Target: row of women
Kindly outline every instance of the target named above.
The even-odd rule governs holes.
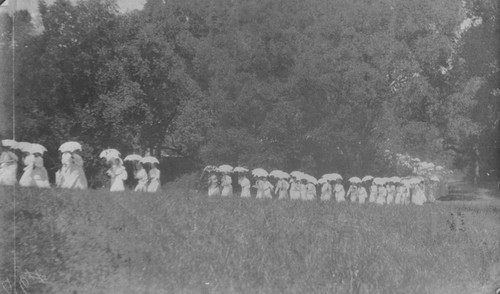
[[[24,165],[23,173],[19,180],[19,186],[46,188],[51,187],[47,171],[44,165],[43,154],[48,151],[44,146],[35,143],[21,142],[7,139],[1,141],[0,170],[0,185],[9,186],[17,185],[17,174],[19,157],[22,157],[22,162]],[[88,188],[87,179],[83,167],[84,162],[79,153],[82,149],[82,145],[77,142],[66,142],[60,146],[59,150],[61,154],[61,167],[56,173],[56,186],[60,188],[75,189],[84,189]],[[155,157],[142,157],[138,155],[130,155],[124,159],[129,160],[134,164],[134,177],[138,183],[134,190],[140,192],[155,192],[159,190],[160,186],[160,172],[157,167],[158,161]],[[115,149],[107,149],[102,152],[100,157],[105,159],[107,164],[110,166],[106,173],[110,178],[111,183],[110,187],[110,191],[125,191],[124,181],[128,178],[128,174],[123,165],[123,160],[120,158],[121,154]],[[17,152],[21,156],[16,155]]]
[[[208,182],[208,196],[221,196],[228,197],[233,196],[233,187],[231,174],[236,173],[238,180],[238,184],[241,188],[241,197],[252,198],[251,188],[257,189],[255,198],[271,198],[301,200],[312,200],[319,199],[324,201],[333,200],[340,202],[346,201],[363,203],[368,202],[379,204],[408,204],[412,203],[418,205],[435,200],[434,183],[438,182],[439,178],[431,176],[428,182],[422,177],[415,177],[401,178],[397,177],[385,178],[375,178],[371,176],[366,176],[362,179],[355,177],[349,178],[349,187],[346,192],[341,175],[334,173],[324,175],[320,180],[299,171],[288,173],[277,170],[268,174],[264,169],[255,169],[250,173],[247,168],[239,167],[233,169],[228,164],[220,167],[209,166],[204,170],[209,173]],[[252,186],[249,177],[251,173],[256,183]]]

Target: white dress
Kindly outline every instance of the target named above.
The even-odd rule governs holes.
[[[326,182],[322,185],[321,192],[321,194],[320,199],[324,201],[330,200],[331,199],[332,191],[332,187],[330,183]]]
[[[350,200],[352,202],[357,202],[357,191],[355,186],[351,184],[348,190],[346,195],[346,199]]]
[[[396,192],[395,186],[391,185],[389,185],[387,189],[386,205],[387,204],[393,204]]]
[[[396,195],[394,201],[394,203],[398,205],[401,204],[402,204],[403,192],[403,186],[397,186],[396,189]]]
[[[228,175],[224,175],[221,182],[222,189],[221,194],[221,196],[226,197],[230,197],[233,195],[232,180],[230,176]]]
[[[256,198],[259,199],[263,198],[264,196],[264,181],[259,179],[259,180],[256,181],[255,186],[257,189]]]
[[[290,186],[290,184],[284,179],[280,179],[277,184],[275,194],[279,195],[278,199],[288,199],[288,190]]]
[[[376,203],[381,205],[386,203],[387,191],[387,190],[384,186],[380,186],[378,189],[378,191]]]
[[[134,190],[136,192],[146,192],[147,190],[147,186],[149,179],[148,180],[148,175],[145,169],[143,167],[136,172],[135,177],[138,181],[138,182]]]
[[[109,171],[109,172],[111,176],[111,184],[110,191],[112,192],[121,191],[125,191],[124,182],[127,179],[128,175],[124,167],[120,166],[115,166],[117,167],[112,167]]]
[[[375,203],[377,199],[378,189],[376,185],[371,185],[370,189],[369,202],[371,203]]]
[[[307,184],[299,183],[299,184],[298,188],[299,186],[300,195],[300,199],[303,200],[307,199]]]
[[[300,199],[301,195],[300,194],[300,184],[294,181],[292,181],[290,185],[290,199],[292,200],[296,200]]]
[[[12,186],[17,183],[17,164],[18,158],[13,152],[9,151],[4,151],[0,156],[0,185]]]
[[[61,169],[61,174],[60,187],[64,188],[73,189],[87,189],[88,185],[84,170],[83,169],[83,159],[77,154],[69,155],[69,160],[67,160],[65,154],[69,153],[64,153],[62,158],[63,166]]]
[[[263,197],[266,198],[271,198],[272,200],[272,191],[274,187],[273,186],[268,180],[264,180],[266,181],[263,181]]]
[[[241,187],[241,197],[247,198],[251,197],[251,195],[250,188],[251,184],[248,178],[244,177],[238,180]]]
[[[335,194],[335,198],[337,202],[341,202],[345,201],[345,191],[343,185],[337,183],[334,188]]]
[[[220,196],[220,190],[218,186],[218,182],[217,177],[216,175],[213,175],[209,177],[208,182],[209,187],[208,190],[208,196]]]
[[[411,202],[417,205],[422,205],[426,202],[426,198],[422,187],[419,185],[417,185],[414,190],[414,192],[411,198]]]
[[[306,192],[305,194],[305,198],[302,199],[306,200],[315,200],[315,199],[317,195],[316,187],[314,184],[310,183],[308,183],[305,187]]]
[[[32,174],[33,180],[34,182],[36,187],[41,188],[50,188],[50,185],[47,171],[45,167],[44,166],[44,162],[42,157],[35,157],[34,162]]]
[[[24,169],[23,175],[21,177],[19,181],[20,186],[27,187],[37,186],[36,185],[32,176],[32,174],[34,167],[34,162],[35,158],[34,155],[30,154],[25,157],[23,161],[25,166]]]
[[[62,165],[60,169],[56,172],[56,186],[60,188],[66,187],[68,185],[65,185],[65,180],[69,171],[69,167],[71,162],[71,154],[68,152],[64,152],[61,157],[61,161]]]
[[[359,203],[363,204],[364,203],[365,203],[368,197],[367,192],[365,187],[359,187],[357,190],[357,196]]]
[[[408,186],[405,185],[403,186],[402,187],[401,204],[406,205],[408,205],[410,202],[410,190]]]
[[[147,187],[147,192],[152,193],[153,193],[157,192],[161,190],[160,177],[160,170],[156,168],[152,168],[149,172],[149,183]]]

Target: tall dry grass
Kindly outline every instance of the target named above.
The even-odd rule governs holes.
[[[3,215],[1,236],[2,262],[1,280],[13,282],[13,253],[15,242],[18,281],[22,273],[38,273],[47,279],[41,280],[31,277],[28,287],[22,286],[27,293],[403,293],[478,293],[489,290],[500,277],[500,254],[499,205],[437,203],[423,206],[387,206],[268,200],[207,198],[184,185],[168,185],[161,194],[114,193],[93,190],[83,191],[23,189],[17,188],[15,214],[13,206],[13,190],[4,189],[1,210]],[[16,239],[14,235],[14,215],[16,219]]]

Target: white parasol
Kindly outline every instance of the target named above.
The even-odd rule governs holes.
[[[401,182],[401,178],[396,176],[394,176],[390,178],[390,182],[395,183],[399,183]]]
[[[9,139],[5,139],[1,141],[2,145],[3,146],[7,147],[14,148],[16,147],[17,143],[15,140]]]
[[[374,179],[374,177],[369,175],[366,176],[362,178],[362,182],[364,182],[369,181]]]
[[[350,184],[351,183],[357,184],[362,182],[362,180],[358,177],[351,177],[349,180]]]
[[[280,178],[281,173],[283,173],[283,171],[279,170],[274,170],[270,172],[269,175],[270,176],[278,178]]]
[[[236,167],[232,170],[235,172],[240,173],[244,173],[250,171],[247,168],[238,166],[239,167]]]
[[[299,171],[292,171],[290,174],[290,176],[298,178],[296,177],[299,177],[303,175],[303,172]]]
[[[218,170],[221,172],[225,173],[229,173],[233,171],[233,167],[229,165],[225,164],[226,165],[222,165],[218,167]]]
[[[82,150],[82,147],[80,143],[72,141],[71,141],[63,143],[59,148],[59,151],[64,152],[73,152],[76,150]]]
[[[261,168],[257,168],[253,170],[252,171],[252,175],[256,177],[267,177],[269,175],[267,171]]]
[[[204,170],[206,172],[218,172],[218,168],[217,166],[209,165],[205,167]]]
[[[44,154],[42,153],[47,152],[47,150],[43,145],[35,143],[31,144],[30,145],[27,149],[27,153],[28,152],[32,154],[37,153]]]
[[[21,150],[23,152],[29,152],[29,148],[31,147],[31,143],[27,142],[18,142],[15,146],[14,148],[17,149]]]
[[[106,149],[101,152],[99,156],[101,158],[105,158],[109,160],[111,158],[120,158],[121,153],[118,150],[114,149],[110,148],[112,149]]]
[[[142,160],[143,157],[139,155],[135,154],[129,154],[131,155],[127,155],[124,159],[124,161],[138,161]]]
[[[140,163],[154,163],[159,164],[159,163],[158,159],[152,156],[145,156],[147,157],[143,157],[140,161]]]
[[[305,174],[304,177],[305,180],[308,180],[306,181],[315,185],[319,182],[318,181],[315,177],[311,175]]]

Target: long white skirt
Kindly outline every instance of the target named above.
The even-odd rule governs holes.
[[[208,196],[212,197],[213,196],[220,196],[220,191],[219,187],[215,186],[217,187],[209,187],[208,192]]]
[[[11,164],[9,165],[4,165],[4,166],[0,168],[0,185],[12,186],[16,184],[17,180],[16,178],[17,172],[17,164]]]
[[[228,186],[223,186],[223,188],[221,192],[221,196],[225,197],[229,197],[232,196],[233,192],[232,186],[230,185],[226,185]]]
[[[33,166],[29,166],[24,169],[24,172],[19,182],[20,185],[24,187],[30,187],[49,188],[50,184],[48,180],[48,175],[46,169],[43,167],[38,167],[34,168]]]
[[[301,198],[300,191],[298,190],[291,190],[290,193],[290,199],[293,200],[299,200]]]
[[[424,193],[422,192],[424,191],[419,191],[412,195],[411,200],[412,203],[418,205],[422,205],[426,202],[426,198]]]
[[[239,196],[246,198],[252,197],[251,196],[251,194],[250,187],[244,187],[243,189],[242,187],[241,195]]]
[[[335,192],[335,198],[336,202],[344,202],[345,200],[345,191],[343,190],[339,192]]]
[[[136,186],[134,190],[134,192],[147,192],[147,181],[144,181],[140,180]]]
[[[110,189],[111,192],[123,191],[125,190],[123,177],[117,176],[112,181],[112,183]]]
[[[288,191],[284,189],[280,190],[279,191],[278,195],[279,195],[278,199],[287,199],[288,197]]]
[[[61,188],[74,189],[87,189],[88,187],[86,176],[82,167],[76,165],[72,165],[66,169],[61,171],[60,178],[61,176],[60,185]]]
[[[160,183],[158,179],[152,179],[150,183],[147,188],[147,192],[152,193],[154,193],[160,190]]]

